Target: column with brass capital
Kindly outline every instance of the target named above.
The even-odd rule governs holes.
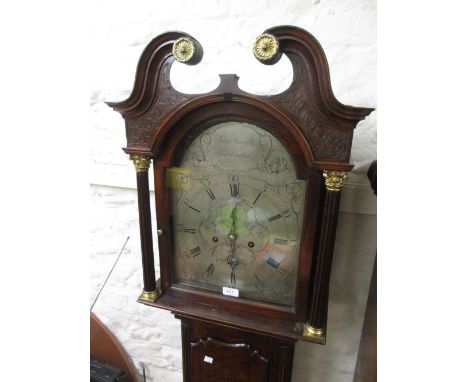
[[[312,292],[312,299],[308,322],[304,326],[303,335],[309,337],[317,337],[321,338],[325,336],[325,332],[328,307],[329,285],[329,281],[332,263],[337,222],[341,192],[344,182],[347,178],[347,173],[343,171],[331,171],[323,170],[323,176],[326,190],[322,216],[322,220],[316,262],[314,268],[314,281],[315,288]]]
[[[132,154],[129,159],[134,163],[136,172],[138,200],[139,218],[140,236],[142,257],[143,277],[144,288],[138,300],[153,302],[156,300],[160,293],[156,288],[153,244],[151,222],[150,197],[149,189],[148,172],[150,166],[151,160],[150,156]]]

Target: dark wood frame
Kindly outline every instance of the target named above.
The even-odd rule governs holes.
[[[377,382],[377,253],[376,255],[373,267],[365,313],[360,342],[354,375],[353,382]],[[368,170],[367,175],[375,195],[377,195],[377,160],[374,160]]]
[[[172,47],[177,39],[184,37],[194,42],[198,53],[188,64],[196,64],[202,59],[202,49],[197,41],[185,33],[171,32],[156,37],[145,49],[139,61],[133,91],[126,101],[108,104],[125,118],[127,141],[126,153],[142,157],[153,158],[154,162],[157,220],[161,276],[160,280],[154,280],[154,262],[152,250],[152,232],[149,208],[147,173],[139,171],[137,175],[137,186],[139,191],[140,223],[144,277],[144,293],[139,302],[169,310],[183,317],[199,319],[252,332],[270,335],[287,340],[303,340],[325,344],[329,283],[341,189],[325,186],[321,172],[348,172],[352,167],[349,163],[353,131],[357,123],[368,115],[374,109],[346,106],[337,101],[332,91],[326,57],[318,41],[306,31],[292,26],[281,26],[265,30],[279,41],[279,55],[264,64],[275,64],[284,52],[290,60],[294,71],[292,84],[285,92],[270,96],[258,96],[244,92],[237,86],[238,78],[234,75],[221,75],[220,85],[209,94],[182,94],[172,87],[169,76],[174,57]],[[297,288],[296,310],[287,309],[262,302],[244,301],[224,296],[178,288],[171,281],[171,236],[165,187],[164,170],[177,160],[177,147],[193,129],[210,123],[232,120],[241,119],[259,125],[273,134],[283,143],[294,159],[298,176],[308,182]],[[318,330],[311,335],[306,335],[306,328]]]
[[[279,319],[285,319],[298,322],[303,322],[307,320],[307,303],[309,299],[309,283],[312,258],[308,255],[313,252],[317,218],[319,211],[319,196],[321,192],[321,174],[317,171],[306,171],[307,167],[302,154],[288,128],[279,121],[263,111],[245,103],[225,102],[215,102],[199,108],[179,120],[165,137],[161,144],[167,149],[156,159],[154,168],[155,174],[156,206],[159,227],[167,230],[167,234],[159,238],[160,260],[169,268],[170,272],[161,273],[161,290],[164,295],[170,288],[172,294],[179,299],[186,299],[188,304],[195,298],[198,302],[211,304],[233,311],[243,310],[252,314],[258,314]],[[193,132],[193,127],[206,128],[211,125],[234,120],[247,121],[264,128],[273,134],[282,142],[287,142],[286,146],[294,160],[299,178],[307,180],[308,188],[306,194],[306,215],[310,217],[303,231],[301,249],[299,259],[299,271],[296,294],[295,308],[285,307],[251,300],[235,299],[218,294],[177,287],[171,278],[174,267],[172,261],[173,246],[170,227],[170,217],[168,213],[170,204],[166,190],[164,177],[166,168],[178,165],[180,149],[187,135]]]

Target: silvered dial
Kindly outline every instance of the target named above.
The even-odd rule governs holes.
[[[305,188],[305,182],[297,179],[292,161],[288,153],[276,138],[261,128],[247,123],[229,122],[210,127],[200,134],[187,149],[179,167],[172,167],[167,170],[167,183],[171,197],[171,209],[174,236],[175,282],[220,292],[224,286],[238,289],[241,297],[264,300],[293,306],[297,274]]]

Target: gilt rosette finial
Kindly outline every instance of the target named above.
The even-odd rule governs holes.
[[[275,36],[265,33],[256,38],[254,43],[253,50],[254,55],[258,60],[262,62],[271,61],[278,55],[279,51],[279,43]]]
[[[186,37],[183,37],[178,39],[174,42],[172,51],[174,56],[176,60],[180,62],[185,63],[189,62],[195,55],[197,50],[195,43],[191,39]]]
[[[332,191],[340,191],[344,184],[344,182],[347,178],[348,177],[347,172],[341,171],[332,171],[324,170],[323,172],[323,176],[325,179],[325,183],[327,190]]]

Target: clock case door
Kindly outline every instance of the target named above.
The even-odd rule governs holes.
[[[292,26],[280,26],[264,31],[279,42],[278,54],[260,62],[268,65],[276,63],[284,53],[290,60],[294,71],[292,84],[285,92],[270,96],[259,96],[243,92],[238,86],[238,77],[234,75],[220,75],[220,85],[208,94],[183,94],[173,88],[170,81],[170,69],[175,58],[173,48],[181,39],[190,41],[194,55],[183,63],[194,65],[201,60],[203,53],[201,46],[193,37],[181,32],[168,32],[153,39],[143,53],[138,64],[134,88],[128,100],[107,104],[123,115],[126,124],[127,146],[124,150],[135,162],[139,200],[140,230],[142,245],[144,288],[140,302],[171,311],[179,315],[294,340],[300,339],[320,343],[325,342],[329,282],[339,201],[339,189],[325,188],[323,176],[326,171],[344,174],[352,168],[349,161],[353,131],[357,123],[370,113],[372,109],[346,106],[338,102],[332,93],[326,57],[318,41],[306,31]],[[170,229],[169,202],[166,190],[165,169],[177,165],[182,145],[208,126],[230,121],[247,122],[265,129],[278,139],[288,151],[295,165],[297,178],[305,180],[307,185],[302,236],[294,307],[289,307],[178,287],[173,281],[173,237]],[[147,173],[138,170],[137,162],[153,159],[161,279],[155,280],[148,182]],[[305,326],[309,322],[320,328],[319,335],[306,335]]]
[[[188,114],[174,125],[166,137],[166,149],[162,155],[156,159],[154,168],[155,174],[156,204],[158,227],[164,227],[167,233],[159,237],[160,261],[166,265],[169,272],[161,273],[161,288],[163,293],[169,290],[171,294],[181,300],[186,299],[188,304],[194,300],[202,304],[212,304],[227,311],[231,310],[235,312],[243,311],[252,315],[260,315],[298,322],[306,322],[306,311],[309,294],[309,282],[312,263],[314,242],[321,195],[321,174],[317,171],[308,171],[304,156],[294,137],[284,125],[279,120],[259,109],[244,103],[222,101],[200,107]],[[214,125],[232,121],[245,122],[265,129],[277,138],[285,147],[290,154],[295,166],[297,178],[307,182],[304,212],[304,221],[299,252],[298,276],[295,291],[295,301],[292,307],[248,299],[224,296],[220,293],[215,293],[192,288],[178,286],[174,279],[174,234],[171,221],[171,202],[166,181],[166,169],[179,166],[181,157],[184,153],[187,145],[204,130]]]

